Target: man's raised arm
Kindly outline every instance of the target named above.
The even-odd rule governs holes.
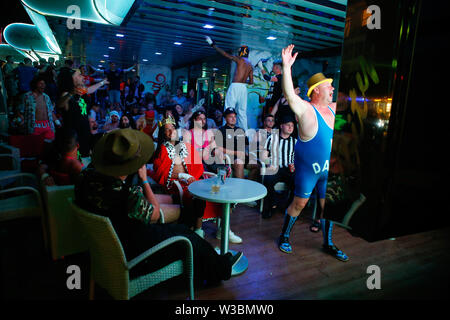
[[[295,61],[298,54],[298,52],[292,55],[292,51],[294,47],[292,44],[282,50],[283,73],[283,77],[282,86],[284,95],[286,98],[291,109],[298,116],[299,120],[308,107],[308,103],[300,98],[295,92],[293,82],[292,80],[291,67]]]
[[[89,64],[89,68],[90,66],[95,72],[100,73],[105,73],[105,70],[95,68],[95,67]]]
[[[222,49],[216,46],[215,42],[208,36],[206,36],[206,40],[208,44],[212,47],[218,52],[222,55],[229,59],[234,61],[237,62],[239,61],[239,58],[235,56],[229,54]]]
[[[136,64],[134,64],[134,65],[128,68],[123,70],[125,72],[130,72],[134,67],[135,69]]]

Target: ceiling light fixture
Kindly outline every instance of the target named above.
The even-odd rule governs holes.
[[[214,25],[206,24],[203,26],[203,28],[208,29],[213,29],[215,26]]]
[[[117,33],[116,36],[116,37],[120,37],[123,38],[124,36],[124,34]]]
[[[156,55],[162,55],[162,53],[160,52],[155,52]]]
[[[115,49],[115,47],[111,46],[107,48],[113,50]]]
[[[180,42],[174,42],[174,44],[179,46],[183,44]]]
[[[108,58],[110,56],[106,54],[102,56],[104,56],[104,57]]]
[[[278,38],[273,36],[269,36],[265,39],[270,40],[275,40]]]
[[[149,60],[147,59],[142,59],[142,61],[147,62]]]

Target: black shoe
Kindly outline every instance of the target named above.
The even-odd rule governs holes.
[[[340,250],[334,245],[325,245],[324,243],[323,248],[323,250],[327,253],[333,256],[337,259],[341,261],[345,262],[349,260],[348,256],[347,256]]]
[[[237,252],[234,256],[233,254],[230,259],[231,267],[232,268],[239,262],[243,255],[243,252],[239,252],[241,251]],[[230,254],[231,256],[231,253]]]
[[[289,238],[284,236],[280,236],[279,241],[278,239],[278,244],[279,248],[282,252],[290,254],[291,252],[292,254],[292,247],[289,242]]]
[[[269,210],[263,210],[262,214],[262,218],[264,219],[268,219],[272,217],[273,213],[271,209],[267,209]]]

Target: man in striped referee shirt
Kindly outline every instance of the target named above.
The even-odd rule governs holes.
[[[268,158],[270,164],[267,168],[264,178],[264,184],[266,187],[268,192],[264,202],[262,217],[266,219],[271,218],[273,211],[273,197],[275,184],[279,182],[285,182],[290,190],[294,183],[294,156],[295,152],[294,149],[297,139],[292,136],[293,131],[294,131],[295,119],[289,116],[286,116],[281,119],[279,134],[271,134],[268,138],[264,147],[266,151],[263,151],[262,160],[266,162]]]

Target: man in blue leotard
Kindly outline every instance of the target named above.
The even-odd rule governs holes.
[[[322,218],[325,204],[325,197],[332,142],[336,104],[332,102],[333,92],[332,79],[327,78],[321,73],[313,75],[308,81],[309,90],[307,94],[311,101],[307,102],[295,94],[291,73],[291,67],[295,61],[298,52],[292,55],[294,45],[290,45],[282,50],[283,68],[283,90],[290,107],[298,118],[299,132],[299,138],[295,147],[295,184],[294,199],[287,209],[278,245],[281,252],[292,253],[292,248],[289,242],[290,233],[295,222],[307,203],[314,188],[317,187]],[[321,218],[321,224],[324,240],[323,248],[325,252],[330,254],[342,261],[347,261],[348,257],[333,244],[332,239],[333,222]]]

